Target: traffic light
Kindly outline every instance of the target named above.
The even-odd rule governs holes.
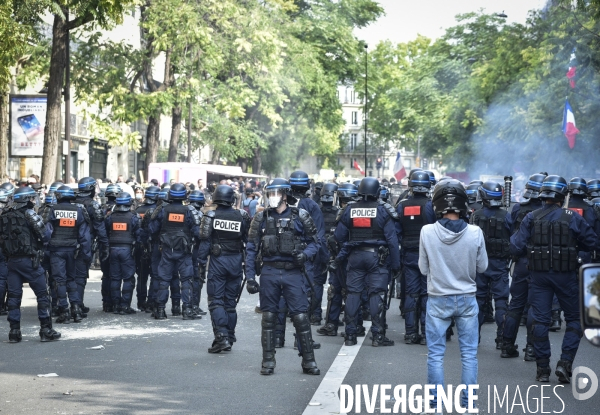
[[[381,157],[377,157],[376,162],[376,167],[377,169],[381,169],[382,167],[382,159]]]

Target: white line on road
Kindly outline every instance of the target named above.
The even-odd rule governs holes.
[[[309,404],[304,411],[302,415],[340,414],[340,405],[338,391],[346,375],[350,369],[365,339],[370,333],[371,321],[363,321],[366,333],[365,337],[361,337],[357,338],[357,345],[351,346],[342,346],[338,354],[313,396]]]

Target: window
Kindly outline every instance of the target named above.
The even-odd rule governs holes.
[[[355,103],[356,94],[354,90],[352,90],[351,93],[351,103]]]
[[[356,111],[352,111],[351,116],[351,124],[354,125],[358,125],[358,112]]]
[[[353,150],[357,148],[358,143],[357,139],[358,135],[354,133],[352,134],[350,134],[350,149]]]

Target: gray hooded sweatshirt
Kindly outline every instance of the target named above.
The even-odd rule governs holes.
[[[476,273],[482,273],[488,268],[488,260],[483,233],[478,226],[468,225],[456,232],[446,228],[441,221],[434,224],[426,225],[421,229],[420,240],[419,259],[418,263],[421,273],[427,276],[428,295],[437,296],[444,296],[476,293]],[[450,226],[456,230],[457,226]]]

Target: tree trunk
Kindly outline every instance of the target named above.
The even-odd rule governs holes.
[[[247,172],[248,164],[248,158],[244,157],[240,157],[237,161],[238,164],[241,168],[243,172]]]
[[[55,14],[53,26],[53,36],[48,86],[46,123],[44,133],[44,150],[42,162],[41,181],[44,183],[52,183],[56,180],[57,158],[61,133],[61,112],[62,96],[64,81],[64,75],[66,63],[66,50],[67,42],[66,38],[68,30],[66,21],[59,16]],[[63,13],[67,16],[67,9],[62,6]]]
[[[7,166],[8,164],[8,98],[8,93],[2,93],[0,96],[0,180],[1,178],[3,183],[8,176]]]
[[[150,163],[156,162],[159,144],[160,114],[155,116],[150,116],[148,120],[147,132],[146,141],[146,179],[148,182],[154,177],[149,177],[149,167]],[[155,179],[160,180],[160,177]]]
[[[169,147],[168,158],[168,162],[177,162],[178,154],[178,144],[181,130],[182,120],[182,109],[181,105],[176,105],[172,110],[172,127]]]
[[[192,103],[190,100],[188,112],[187,131],[187,162],[190,163],[192,162]]]
[[[254,151],[254,158],[252,162],[252,174],[260,174],[260,172],[262,168],[261,151],[260,147],[256,147]]]
[[[211,163],[212,164],[219,164],[220,154],[220,153],[218,150],[214,149],[212,154]]]

